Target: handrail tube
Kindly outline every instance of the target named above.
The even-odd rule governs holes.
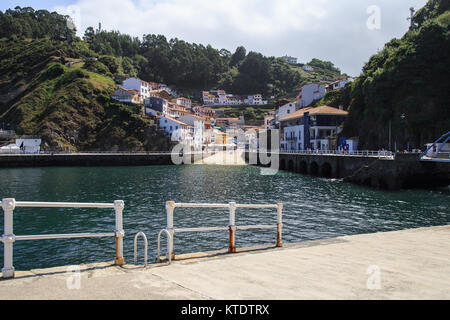
[[[183,228],[173,229],[173,232],[176,233],[180,233],[195,232],[199,232],[218,231],[224,231],[228,230],[228,227],[206,227],[202,228]]]
[[[123,215],[124,203],[122,200],[116,200],[113,204],[103,203],[75,203],[53,202],[33,202],[17,201],[13,198],[7,198],[0,201],[4,212],[4,233],[0,240],[4,246],[4,266],[2,269],[2,278],[13,278],[15,273],[13,262],[13,243],[16,241],[53,239],[69,239],[80,238],[103,237],[116,237],[116,249],[115,264],[122,265],[125,263],[123,256],[123,239],[124,235],[122,215]],[[13,232],[13,212],[16,207],[31,207],[60,208],[113,208],[115,212],[116,227],[114,233],[90,233],[68,234],[31,235],[24,235],[16,236]]]
[[[272,229],[277,227],[277,225],[253,225],[249,226],[236,226],[236,229],[239,230],[259,229]]]
[[[115,237],[115,233],[82,233],[78,234],[61,234],[39,235],[31,235],[15,236],[15,241],[32,240],[37,240],[58,239],[68,239],[79,238],[110,237]]]
[[[16,202],[16,207],[29,207],[52,208],[110,208],[114,209],[114,203],[110,204],[104,203],[75,203],[55,202]]]
[[[229,204],[218,204],[200,203],[173,203],[173,206],[176,208],[229,208]]]
[[[254,204],[256,205],[246,204],[236,204],[236,208],[246,208],[263,209],[265,208],[270,209],[277,209],[277,205],[262,205]]]

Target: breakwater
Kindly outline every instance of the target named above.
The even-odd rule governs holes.
[[[8,168],[17,167],[35,167],[58,166],[132,166],[155,165],[169,165],[173,164],[171,158],[171,152],[157,152],[153,153],[59,153],[37,154],[10,154],[0,155],[0,167]]]
[[[421,161],[419,153],[398,153],[393,157],[385,157],[356,155],[322,154],[300,154],[280,153],[279,164],[280,170],[284,170],[297,173],[320,177],[343,179],[344,181],[375,188],[387,190],[393,190],[419,188],[425,188],[444,187],[450,185],[450,161],[444,162]],[[249,155],[247,151],[246,158],[248,160]],[[258,165],[261,165],[258,160]]]

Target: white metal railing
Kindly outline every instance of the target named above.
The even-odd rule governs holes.
[[[160,256],[160,237],[162,233],[166,233],[167,237],[167,250],[166,257],[170,263],[175,257],[173,246],[174,233],[197,232],[222,231],[229,230],[229,241],[228,252],[232,253],[236,252],[235,239],[235,234],[236,230],[263,229],[270,229],[275,228],[277,231],[276,247],[282,247],[282,215],[283,205],[282,203],[272,204],[238,204],[234,202],[231,202],[227,204],[195,203],[176,203],[172,201],[166,201],[166,208],[167,224],[166,229],[161,230],[158,235],[157,252],[157,262],[161,261]],[[174,221],[173,217],[175,208],[225,208],[229,209],[229,225],[225,227],[211,227],[189,228],[174,228]],[[256,225],[236,226],[235,221],[235,212],[237,208],[248,208],[263,209],[267,208],[272,209],[277,209],[277,224],[273,225]]]
[[[2,154],[6,155],[11,154],[37,155],[86,155],[84,154],[90,155],[94,155],[98,154],[105,155],[164,155],[171,154],[173,151],[151,151],[147,152],[143,151],[133,152],[124,151],[124,152],[118,151],[120,152],[112,151],[42,151],[34,153],[27,153],[22,150],[11,150],[13,151],[5,150],[0,151],[0,155]],[[190,151],[185,154],[201,154],[207,152],[197,151]]]
[[[0,201],[4,212],[4,234],[0,239],[4,245],[4,266],[2,270],[2,274],[3,278],[10,278],[14,277],[13,257],[13,243],[16,241],[30,240],[61,239],[87,238],[94,237],[115,237],[116,241],[116,248],[115,265],[121,265],[125,264],[123,253],[123,238],[125,234],[123,227],[123,217],[124,201],[118,199],[112,203],[72,203],[50,202],[21,202],[17,201],[13,198],[7,198]],[[91,208],[114,209],[115,213],[115,231],[110,233],[90,233],[68,234],[36,235],[26,235],[16,236],[13,232],[13,212],[16,207],[65,208]]]
[[[310,155],[326,155],[349,156],[359,156],[382,157],[393,157],[394,153],[390,151],[377,151],[365,150],[351,151],[329,150],[285,150],[287,151],[282,150],[278,151],[272,150],[262,150],[256,151],[253,152],[266,152],[278,154],[287,154]]]

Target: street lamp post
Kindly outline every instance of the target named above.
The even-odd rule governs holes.
[[[390,119],[389,122],[389,140],[388,147],[389,151],[392,151],[391,144],[391,125],[392,121]]]
[[[405,114],[403,112],[400,116],[401,119],[404,125],[403,130],[404,128],[404,133],[403,131],[405,139],[406,141],[406,128],[405,121],[406,123],[405,119],[407,118]],[[406,149],[409,153],[409,142],[407,142],[407,149]]]

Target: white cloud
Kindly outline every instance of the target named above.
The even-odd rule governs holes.
[[[371,1],[361,0],[335,1],[331,0],[156,0],[151,1],[139,0],[79,0],[72,4],[80,9],[81,28],[78,33],[82,35],[88,26],[96,27],[100,21],[104,29],[113,30],[139,37],[145,34],[162,34],[169,38],[178,38],[190,42],[209,44],[219,49],[224,48],[233,51],[238,45],[243,45],[249,50],[257,51],[269,56],[280,56],[286,54],[298,57],[301,61],[306,62],[315,57],[332,61],[345,72],[356,76],[365,61],[394,36],[401,36],[407,29],[406,17],[410,6],[416,3],[416,8],[423,6],[427,0],[394,1],[386,0]],[[367,15],[366,10],[369,5],[378,5],[381,9],[381,30],[369,31],[366,26]],[[53,9],[66,14],[67,10],[61,6]]]

